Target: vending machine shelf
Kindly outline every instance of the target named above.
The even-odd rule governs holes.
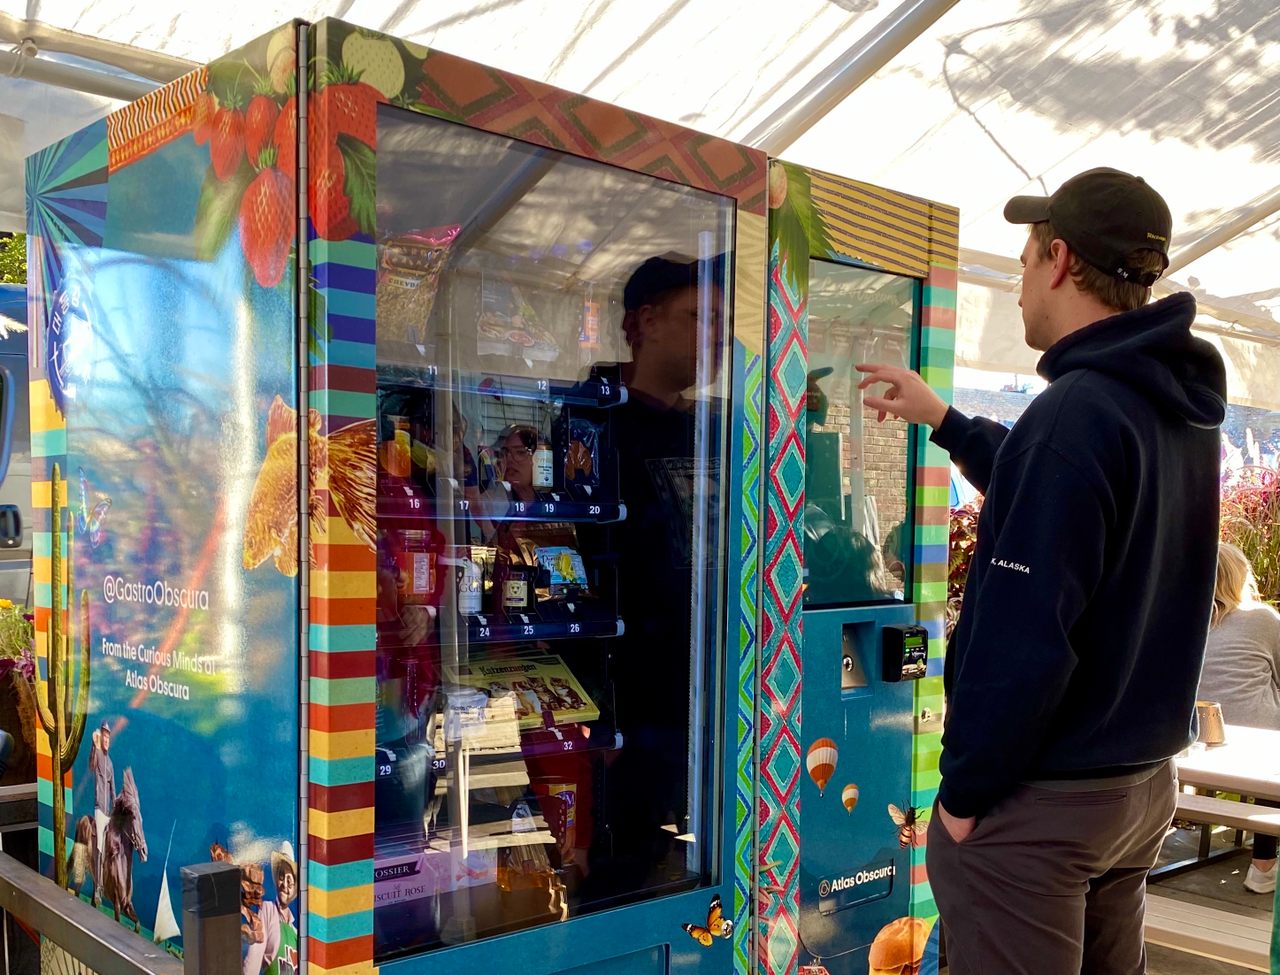
[[[618,637],[625,633],[625,624],[621,618],[546,619],[535,615],[523,616],[516,614],[506,616],[494,614],[463,617],[468,641],[472,644],[507,643],[520,641]]]
[[[543,522],[547,521],[604,524],[622,522],[628,517],[625,502],[577,500],[558,492],[549,493],[531,501],[508,500],[495,502],[485,498],[478,502],[458,495],[449,505],[427,497],[415,484],[386,484],[378,501],[378,515],[380,523],[387,527],[405,530],[424,530],[435,522],[467,521],[480,518],[498,521]]]
[[[521,734],[520,753],[524,758],[531,758],[572,753],[617,751],[623,749],[624,737],[620,731],[596,729],[594,733],[589,725],[571,724]],[[510,758],[509,753],[486,761],[473,759],[468,789],[528,784],[528,771],[521,760]],[[444,790],[448,762],[442,745],[432,763],[432,771],[439,776],[438,792]]]
[[[492,396],[500,400],[520,400],[552,404],[569,404],[603,409],[624,404],[628,399],[627,388],[620,383],[611,382],[605,377],[594,376],[581,382],[571,383],[543,378],[514,376],[507,374],[456,374],[450,379],[435,364],[410,368],[383,367],[380,371],[380,385]]]

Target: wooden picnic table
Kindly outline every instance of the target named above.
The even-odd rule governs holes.
[[[1280,802],[1280,731],[1227,724],[1224,744],[1212,747],[1197,745],[1175,758],[1179,780],[1182,785],[1233,793],[1258,799]]]

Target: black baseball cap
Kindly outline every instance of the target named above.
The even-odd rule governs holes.
[[[1106,274],[1123,281],[1150,287],[1169,264],[1168,249],[1172,225],[1171,213],[1164,199],[1140,177],[1104,167],[1090,170],[1068,179],[1051,197],[1017,196],[1008,201],[1004,209],[1004,219],[1015,224],[1032,224],[1050,220],[1060,237],[1086,262]],[[1163,265],[1160,273],[1144,271],[1129,264],[1129,254],[1140,249],[1150,249],[1162,254]]]
[[[633,311],[647,304],[652,304],[665,293],[699,285],[699,262],[679,255],[671,255],[650,257],[635,270],[625,284],[623,294],[624,311]],[[724,257],[718,256],[711,260],[713,280],[719,281]]]

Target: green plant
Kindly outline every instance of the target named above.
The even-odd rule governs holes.
[[[1260,596],[1265,602],[1280,603],[1280,477],[1274,469],[1258,467],[1245,469],[1237,473],[1232,483],[1223,490],[1221,502],[1220,538],[1240,548],[1252,565]]]
[[[52,601],[48,632],[48,666],[44,701],[37,694],[36,713],[48,739],[52,758],[54,866],[55,880],[60,887],[67,888],[66,843],[65,774],[73,765],[81,743],[85,726],[90,684],[90,637],[88,592],[80,593],[80,631],[75,640],[75,650],[80,663],[75,673],[75,706],[71,706],[72,673],[63,603],[61,538],[63,494],[66,482],[61,479],[59,466],[54,464],[51,482],[52,538],[51,577]],[[72,518],[67,537],[67,593],[74,602],[74,522]]]
[[[7,679],[15,689],[22,735],[29,748],[35,749],[34,683],[35,679],[34,638],[34,616],[26,608],[7,599],[0,599],[0,681]]]
[[[947,638],[949,637],[959,618],[965,586],[977,541],[977,526],[983,498],[980,494],[971,503],[951,509],[949,526],[947,601],[945,617]]]
[[[26,234],[0,235],[0,283],[25,284],[27,279]]]

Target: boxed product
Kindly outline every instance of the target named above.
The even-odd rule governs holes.
[[[598,720],[601,712],[560,657],[553,654],[492,659],[461,664],[446,673],[446,683],[461,692],[468,688],[482,691],[495,701],[506,701],[509,695],[514,697],[515,712],[521,731],[545,727],[544,714],[550,714],[556,725],[571,724]]]

